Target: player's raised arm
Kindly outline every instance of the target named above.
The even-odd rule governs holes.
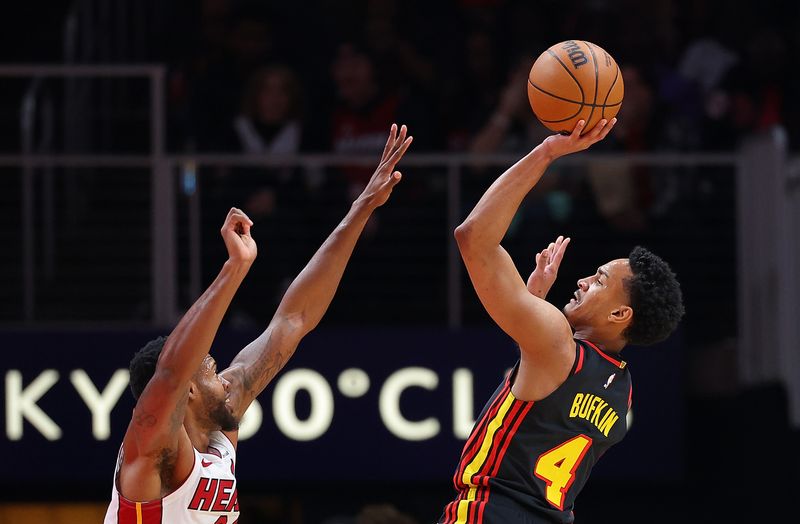
[[[251,220],[241,211],[233,207],[228,214],[221,230],[229,256],[215,280],[185,314],[169,336],[158,359],[155,372],[139,398],[123,442],[124,455],[120,476],[120,491],[131,500],[151,500],[162,496],[163,483],[188,474],[192,467],[193,451],[183,426],[190,381],[207,355],[220,323],[234,295],[256,256],[256,245],[250,235]]]
[[[525,354],[535,357],[538,362],[546,365],[549,359],[563,360],[572,355],[571,330],[566,318],[554,307],[529,291],[510,257],[500,243],[523,199],[536,184],[552,161],[564,155],[583,150],[604,138],[613,127],[615,119],[609,123],[603,120],[592,130],[581,136],[585,122],[580,121],[571,135],[552,135],[510,168],[491,185],[470,214],[455,232],[460,251],[475,289],[486,310],[497,324],[518,343]]]
[[[412,142],[405,125],[398,130],[397,125],[392,125],[380,162],[364,191],[353,203],[349,212],[322,245],[289,287],[266,330],[237,355],[229,367],[221,375],[231,383],[229,398],[235,415],[241,416],[253,400],[266,386],[292,355],[301,339],[318,324],[331,302],[358,239],[373,211],[387,201],[394,187],[401,180],[401,174],[394,169]]]

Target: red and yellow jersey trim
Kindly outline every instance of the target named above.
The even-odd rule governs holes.
[[[445,518],[443,523],[452,524],[481,523],[490,492],[489,480],[497,474],[506,452],[515,433],[534,403],[517,400],[510,389],[510,380],[507,380],[502,390],[497,396],[484,416],[476,426],[475,430],[465,446],[465,450],[454,478],[454,483],[460,495],[445,508]]]
[[[117,522],[120,524],[162,524],[162,505],[161,500],[146,502],[134,502],[126,499],[120,495],[117,516]]]
[[[610,356],[593,343],[587,340],[582,340],[580,341],[586,344],[590,347],[602,357],[609,362],[623,370],[626,366],[626,362],[621,360],[616,359]]]
[[[577,360],[573,374],[576,374],[580,372],[583,366],[584,358],[584,348],[582,344],[577,344],[578,351],[578,355]]]

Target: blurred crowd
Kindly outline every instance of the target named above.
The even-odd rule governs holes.
[[[780,126],[787,130],[791,149],[800,147],[799,69],[791,65],[800,48],[800,4],[786,0],[729,3],[722,0],[579,0],[566,4],[552,0],[312,0],[297,2],[258,0],[179,0],[145,3],[160,14],[145,34],[126,36],[148,42],[146,55],[97,55],[86,60],[166,63],[167,150],[171,153],[229,153],[266,157],[329,152],[378,158],[391,122],[406,123],[415,139],[409,157],[425,152],[475,154],[526,152],[549,133],[533,116],[526,95],[526,76],[535,58],[549,46],[569,38],[591,40],[611,53],[622,67],[626,93],[617,128],[594,152],[639,153],[734,152],[744,138]],[[674,167],[589,163],[582,167],[557,164],[529,196],[504,241],[523,274],[531,269],[533,254],[561,233],[574,238],[553,298],[568,297],[580,272],[604,259],[620,256],[639,242],[672,260],[687,289],[688,324],[702,337],[708,314],[729,331],[734,327],[735,192],[733,167]],[[372,172],[370,165],[255,167],[200,166],[196,186],[188,180],[186,192],[200,189],[202,283],[209,282],[223,254],[217,235],[220,220],[231,205],[242,207],[256,223],[255,234],[268,262],[257,264],[234,309],[236,321],[260,325],[273,310],[284,289],[347,209]],[[443,323],[447,320],[447,248],[452,242],[448,212],[447,166],[401,167],[405,177],[389,204],[370,222],[328,317],[329,321]],[[149,317],[146,204],[151,194],[145,177],[131,177],[131,189],[121,190],[120,178],[97,176],[82,184],[75,207],[104,205],[127,226],[136,213],[143,240],[135,250],[125,241],[117,250],[126,261],[140,252],[131,293],[143,307],[120,309],[122,318]],[[120,123],[95,138],[101,147],[108,136],[136,135],[146,153],[150,146],[148,92],[143,88],[116,90],[133,96],[129,104],[98,97],[97,120],[102,124],[117,118]],[[466,215],[503,166],[469,164],[460,171],[459,219]],[[465,323],[487,320],[476,300],[463,300]],[[102,297],[85,316],[95,318],[114,298]],[[29,45],[45,54],[59,45]],[[183,290],[180,305],[191,304],[191,292]],[[60,11],[51,15],[57,27],[66,15]],[[65,277],[62,295],[68,298],[71,279]],[[79,135],[80,127],[69,126],[69,135]],[[98,47],[104,34],[95,26]],[[472,296],[464,280],[464,298]]]
[[[525,152],[548,134],[534,118],[527,101],[525,79],[533,60],[547,47],[568,37],[593,41],[609,51],[622,67],[626,96],[615,133],[595,150],[618,152],[671,152],[734,151],[743,137],[783,125],[795,141],[800,106],[791,94],[798,85],[798,73],[787,63],[800,49],[795,5],[781,1],[770,7],[713,0],[589,0],[570,3],[517,0],[454,0],[443,2],[384,0],[315,1],[298,3],[245,0],[205,0],[174,8],[169,50],[169,149],[181,151],[285,155],[309,152],[379,155],[390,122],[406,123],[415,137],[413,152],[441,151],[467,153]],[[523,258],[561,232],[593,239],[583,253],[575,242],[573,258],[615,256],[640,240],[661,249],[669,257],[695,247],[686,224],[711,220],[721,231],[699,229],[694,236],[722,235],[722,243],[701,246],[697,256],[733,260],[732,171],[708,169],[685,176],[688,169],[622,168],[598,164],[582,170],[561,168],[559,177],[546,178],[513,224],[506,241]],[[372,171],[367,167],[346,167],[327,172],[287,169],[221,169],[204,178],[204,207],[208,231],[232,200],[239,203],[261,227],[271,245],[290,245],[299,229],[320,240],[340,211],[361,189]],[[270,309],[310,252],[301,250],[296,257],[278,261],[268,269],[273,298],[265,304],[263,292],[252,298],[253,307]],[[422,209],[432,201],[444,203],[443,184],[427,174],[424,181],[410,182],[402,207]],[[462,181],[463,215],[500,170],[475,167]],[[419,291],[444,298],[438,273],[423,281]],[[736,301],[721,282],[719,295],[707,286],[708,295],[723,303]],[[445,226],[443,214],[424,217],[429,227]],[[309,219],[309,209],[333,209],[328,217]],[[383,227],[377,218],[366,231],[369,238]],[[681,246],[669,234],[685,234]],[[375,290],[366,277],[363,293]],[[733,306],[722,306],[730,320]]]
[[[299,3],[246,0],[201,0],[174,12],[169,98],[172,115],[171,147],[180,150],[291,153],[301,151],[334,151],[344,153],[372,153],[382,145],[387,121],[406,121],[417,134],[416,149],[481,152],[524,149],[540,137],[543,128],[532,118],[525,97],[525,74],[535,58],[547,47],[568,37],[593,41],[612,53],[623,68],[626,95],[614,147],[621,150],[717,150],[734,148],[741,135],[780,123],[794,127],[799,104],[789,95],[799,79],[789,60],[800,50],[795,6],[787,2],[748,3],[713,0],[655,0],[651,2],[597,0],[574,2],[567,8],[561,2],[512,0],[453,0],[442,2],[383,0],[312,1]]]

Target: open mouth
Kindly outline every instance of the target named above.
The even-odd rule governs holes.
[[[581,298],[579,293],[580,292],[576,291],[574,293],[574,299],[576,303],[580,303]]]

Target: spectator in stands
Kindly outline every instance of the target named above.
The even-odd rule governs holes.
[[[469,149],[470,138],[488,121],[490,116],[497,106],[504,79],[504,68],[497,58],[502,52],[492,32],[488,29],[478,25],[466,31],[457,60],[450,64],[445,64],[447,72],[442,79],[442,91],[443,117],[448,123],[446,142],[448,149],[458,151]]]
[[[407,27],[408,22],[417,26],[420,21],[416,13],[420,5],[414,5],[414,18],[405,21],[403,17],[409,10],[404,1],[402,9],[398,0],[374,0],[367,3],[366,21],[364,25],[364,43],[377,64],[386,64],[379,72],[382,81],[389,85],[401,85],[415,93],[423,93],[429,97],[438,87],[436,68],[430,56],[421,53],[410,39],[415,36],[416,27],[410,32]]]
[[[201,179],[203,183],[204,214],[208,216],[228,202],[238,202],[257,226],[253,237],[264,245],[289,245],[310,231],[305,210],[314,205],[314,195],[321,179],[300,171],[293,164],[279,167],[240,167],[208,173]],[[226,149],[271,158],[300,153],[303,142],[303,96],[294,71],[285,65],[269,65],[256,70],[247,81],[241,100],[241,111],[228,126]],[[299,250],[284,250],[272,257],[272,264],[262,270],[253,267],[250,279],[258,281],[249,293],[245,288],[232,306],[233,316],[242,324],[258,319],[276,304],[301,260]]]
[[[288,66],[274,65],[260,68],[251,76],[246,85],[240,114],[234,119],[233,128],[238,149],[247,154],[270,154],[285,155],[297,153],[300,148],[302,134],[301,103],[301,90],[294,72]]]
[[[588,165],[587,176],[592,192],[594,203],[600,215],[617,231],[628,232],[642,231],[646,226],[647,209],[650,203],[650,176],[646,167],[634,166],[622,166],[606,163],[593,163]],[[653,112],[653,91],[643,76],[640,68],[633,64],[628,64],[621,67],[625,89],[625,100],[613,138],[599,150],[636,153],[648,151],[650,144],[650,130]]]
[[[379,154],[383,146],[386,124],[402,120],[408,121],[422,138],[415,148],[424,148],[426,135],[430,127],[426,123],[424,112],[418,102],[411,100],[395,85],[383,86],[376,64],[366,47],[354,41],[345,41],[338,45],[331,67],[331,74],[337,99],[331,112],[329,148],[336,153],[353,155],[370,154]],[[371,174],[369,168],[354,166],[346,166],[341,169],[347,180],[349,195],[359,194]]]
[[[519,62],[509,75],[507,83],[500,92],[498,103],[487,119],[473,136],[469,140],[469,151],[478,154],[498,152],[516,152],[525,149],[529,143],[542,140],[551,133],[534,118],[526,94],[526,83],[531,64],[526,60]]]
[[[738,138],[753,132],[763,132],[783,123],[787,96],[784,87],[787,83],[788,71],[786,64],[790,62],[784,40],[770,28],[761,28],[746,43],[743,59],[737,66],[731,68],[723,83],[723,88],[730,98],[729,110],[726,116],[730,125],[736,132]]]
[[[218,151],[225,146],[225,134],[230,120],[237,112],[241,93],[254,70],[276,58],[275,36],[267,13],[263,13],[256,9],[247,9],[231,14],[223,50],[210,56],[207,61],[198,64],[193,74],[189,95],[186,132],[189,134],[187,148],[206,151]]]

